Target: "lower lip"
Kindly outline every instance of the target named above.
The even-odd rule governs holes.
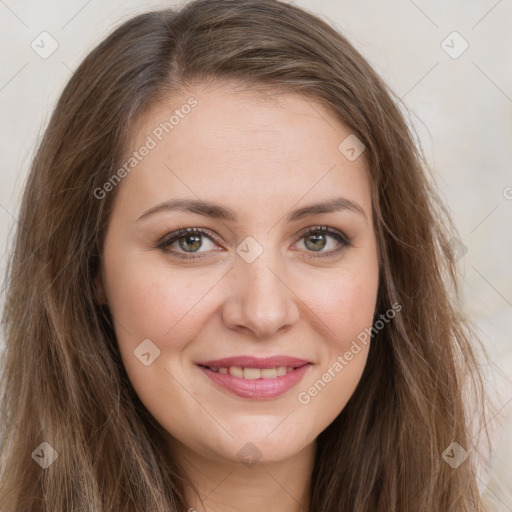
[[[274,398],[286,392],[298,383],[312,364],[308,363],[300,367],[285,375],[269,379],[245,379],[231,376],[230,374],[223,374],[214,371],[206,367],[198,366],[208,377],[218,385],[236,395],[244,398],[259,399],[267,399]]]

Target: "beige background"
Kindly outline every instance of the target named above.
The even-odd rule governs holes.
[[[462,242],[468,249],[459,263],[464,279],[467,312],[479,328],[499,372],[489,382],[499,412],[492,424],[497,444],[492,456],[495,474],[482,480],[494,510],[512,510],[511,486],[512,478],[512,221],[512,149],[512,0],[429,1],[393,0],[385,2],[366,0],[301,0],[294,3],[315,12],[342,31],[367,58],[414,113],[411,122],[417,131],[427,156],[435,170],[437,181],[456,222]],[[0,237],[3,241],[0,253],[0,271],[5,271],[6,246],[14,228],[22,185],[39,136],[64,85],[86,53],[116,25],[142,10],[173,5],[177,2],[161,2],[80,0],[58,1],[0,0],[0,40],[3,47],[0,70],[0,110],[2,117],[0,137]],[[59,45],[54,53],[44,60],[30,46],[46,30]],[[495,480],[498,476],[506,483],[500,491]],[[468,48],[458,57],[467,42]],[[462,37],[451,35],[456,30]]]

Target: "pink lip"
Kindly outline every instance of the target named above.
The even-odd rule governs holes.
[[[213,382],[222,388],[236,395],[244,398],[259,399],[272,399],[286,392],[298,383],[312,364],[306,363],[290,372],[285,375],[269,379],[247,379],[235,377],[229,374],[223,374],[216,372],[205,366],[198,366]],[[262,368],[261,366],[244,366],[247,367],[257,367]],[[283,364],[278,364],[275,366],[286,366]],[[237,366],[233,364],[229,366]],[[265,368],[270,366],[262,366]]]
[[[306,364],[310,362],[309,361],[293,357],[285,356],[275,356],[260,358],[249,356],[235,356],[216,360],[212,360],[195,363],[201,366],[205,366],[218,368],[222,367],[227,368],[237,366],[235,367],[258,368],[272,368],[280,366],[292,367],[297,368]]]

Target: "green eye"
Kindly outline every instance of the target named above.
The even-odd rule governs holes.
[[[199,251],[204,245],[204,239],[207,239],[210,243],[214,244],[214,240],[212,236],[208,234],[203,230],[199,228],[186,228],[170,234],[165,237],[159,245],[159,248],[179,257],[193,259],[199,256],[187,256],[186,254],[202,253],[208,251]],[[179,249],[172,247],[177,241]]]
[[[304,245],[308,253],[309,252],[321,253],[318,256],[322,257],[336,254],[345,248],[351,245],[351,241],[346,237],[340,233],[326,226],[319,226],[314,228],[310,228],[305,232],[304,232],[299,240],[304,240]],[[334,245],[334,247],[327,250],[323,250],[330,245]],[[329,244],[330,239],[336,241],[336,242]]]
[[[202,258],[204,253],[208,253],[216,244],[216,240],[213,234],[201,228],[186,228],[166,235],[159,243],[157,247],[169,254],[185,259],[193,259]],[[318,253],[313,256],[307,257],[325,257],[334,255],[351,245],[351,241],[341,233],[326,226],[317,226],[312,228],[308,228],[300,234],[298,241],[304,241],[304,250],[308,253]],[[208,243],[213,246],[208,248]]]

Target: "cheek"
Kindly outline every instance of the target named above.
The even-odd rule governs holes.
[[[316,314],[311,316],[312,322],[316,316],[316,331],[322,334],[322,342],[319,348],[320,361],[317,369],[310,379],[305,381],[298,391],[297,401],[309,411],[315,411],[319,422],[325,427],[341,412],[357,387],[366,364],[370,343],[370,335],[374,317],[378,290],[378,263],[376,255],[370,254],[368,259],[363,258],[355,264],[349,265],[333,279],[308,279],[301,288],[304,301]]]
[[[315,305],[319,314],[322,337],[318,351],[319,361],[314,373],[302,383],[296,394],[296,399],[300,407],[316,418],[312,428],[312,434],[317,434],[331,423],[345,407],[355,390],[360,380],[366,364],[370,343],[370,331],[374,315],[377,285],[370,280],[365,287],[358,281],[345,280],[338,282],[343,287],[333,285],[327,293],[320,294],[316,297],[311,296],[310,303]]]
[[[325,323],[330,333],[329,339],[337,343],[352,337],[372,322],[377,294],[377,285],[371,280],[362,281],[357,276],[345,278],[330,283],[328,288],[316,289],[316,293],[309,293],[309,303],[313,305]]]
[[[329,341],[329,350],[345,350],[356,336],[372,325],[374,316],[378,290],[378,264],[376,255],[371,253],[364,258],[353,258],[358,261],[350,261],[336,272],[308,276],[297,281],[297,289],[300,289],[300,295],[304,302],[315,313],[318,320],[318,328],[324,335],[324,339]]]
[[[119,325],[133,338],[140,341],[146,338],[162,340],[168,336],[175,338],[176,330],[180,333],[180,338],[187,335],[182,330],[190,328],[190,320],[194,315],[195,308],[219,279],[219,273],[213,270],[195,271],[180,270],[176,266],[174,271],[165,262],[157,261],[146,254],[136,254],[117,260],[118,264],[106,269],[110,308]],[[123,329],[118,329],[123,337]]]

